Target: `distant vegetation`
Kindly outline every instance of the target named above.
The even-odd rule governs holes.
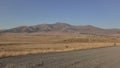
[[[110,38],[100,37],[95,37],[91,38],[87,37],[88,38],[72,38],[61,41],[64,43],[72,43],[76,42],[81,43],[107,43],[112,42],[110,43],[114,42],[112,43],[116,42],[120,42],[120,40],[114,38]]]

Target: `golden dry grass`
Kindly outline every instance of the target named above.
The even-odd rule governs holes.
[[[21,55],[32,54],[42,53],[53,52],[61,52],[66,51],[77,50],[86,49],[95,48],[104,47],[113,46],[114,44],[114,42],[118,42],[117,45],[120,45],[119,40],[120,39],[116,39],[104,37],[98,37],[100,36],[93,38],[88,38],[86,35],[85,37],[81,36],[77,37],[73,36],[68,36],[52,35],[40,35],[20,34],[22,35],[16,34],[8,34],[0,36],[0,57],[15,56]]]

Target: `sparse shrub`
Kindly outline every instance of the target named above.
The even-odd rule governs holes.
[[[70,47],[66,45],[65,48],[69,48]]]

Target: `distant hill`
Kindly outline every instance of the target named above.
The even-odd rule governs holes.
[[[31,26],[22,26],[10,29],[5,30],[1,30],[0,32],[3,33],[27,33],[42,32],[53,32],[51,31],[56,32],[67,32],[72,33],[87,34],[120,34],[120,29],[105,29],[96,27],[91,25],[79,26],[72,25],[64,23],[56,22],[58,23],[52,24],[42,24]]]

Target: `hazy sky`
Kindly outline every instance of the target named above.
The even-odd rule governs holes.
[[[34,25],[44,23],[48,23],[63,22],[71,24],[80,25],[92,25],[100,27],[109,28],[120,28],[120,0],[0,0],[0,29],[16,27],[16,26],[27,25]]]

